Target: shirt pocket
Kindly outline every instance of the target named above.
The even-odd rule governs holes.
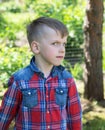
[[[23,106],[30,108],[37,106],[38,102],[38,98],[37,89],[25,89],[27,90],[22,90],[23,98]]]
[[[65,106],[67,101],[67,88],[57,88],[55,89],[56,99],[56,104],[60,106]]]

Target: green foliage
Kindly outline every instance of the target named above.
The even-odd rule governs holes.
[[[89,109],[85,109],[83,115],[84,113],[83,120],[83,130],[104,130],[105,128],[105,122],[104,124],[105,120],[105,117],[103,115],[105,112],[104,106],[105,102],[105,101],[102,101],[102,104],[101,102],[99,106],[96,102],[96,101],[89,103],[88,101],[87,108]],[[85,102],[87,102],[86,100]],[[86,110],[88,111],[85,111]]]
[[[82,29],[84,13],[85,7],[83,10],[80,5],[73,6],[75,5],[73,4],[77,2],[75,1],[62,1],[64,0],[58,1],[54,1],[52,2],[49,0],[45,2],[37,1],[37,0],[32,2],[31,0],[29,1],[27,0],[27,6],[28,11],[33,12],[35,13],[36,17],[42,16],[46,16],[56,18],[62,21],[68,28],[70,33],[69,34],[68,43],[72,46],[80,47],[83,42],[83,33]]]
[[[16,29],[18,28],[19,31],[19,27],[17,25],[21,25],[20,22],[16,25],[12,22],[8,21],[9,17],[8,16],[11,12],[16,14],[15,15],[15,16],[12,14],[15,18],[16,19],[17,14],[20,13],[20,16],[23,12],[25,15],[25,10],[27,13],[27,11],[29,12],[28,15],[31,13],[33,13],[33,17],[46,16],[56,18],[60,20],[64,23],[65,23],[69,30],[70,34],[69,33],[68,43],[72,45],[70,46],[76,46],[80,47],[80,46],[83,42],[83,33],[82,29],[83,19],[82,19],[84,15],[84,11],[81,11],[81,9],[80,5],[75,7],[74,8],[74,3],[77,1],[71,2],[73,1],[68,1],[64,2],[63,0],[59,1],[55,1],[51,2],[50,0],[42,2],[37,0],[34,1],[30,0],[26,0],[24,4],[24,6],[19,4],[16,4],[15,2],[11,1],[6,3],[8,4],[4,4],[0,7],[2,8],[6,8],[4,9],[6,13],[5,12],[4,16],[7,20],[7,23],[5,29],[10,35],[7,34],[7,35],[10,40],[13,39],[15,40],[16,39],[15,34],[17,30]],[[10,20],[14,21],[12,16],[12,18]],[[30,17],[30,20],[34,19]],[[21,21],[23,19],[22,17]],[[14,32],[11,31],[14,30]],[[15,25],[16,27],[14,27]]]
[[[28,49],[27,47],[21,47],[23,48],[15,47],[6,47],[3,45],[1,46],[0,47],[0,76],[1,74],[0,78],[0,81],[5,84],[10,76],[16,71],[24,67],[29,64],[29,61],[31,54]],[[29,53],[26,53],[27,52]]]
[[[83,65],[81,63],[77,63],[73,66],[71,66],[71,64],[64,60],[63,63],[63,65],[68,69],[66,70],[70,71],[74,78],[78,80],[83,80]]]
[[[70,46],[79,47],[80,47],[81,44],[83,44],[83,28],[82,30],[83,22],[84,12],[81,12],[81,8],[79,6],[75,6],[78,8],[74,8],[74,6],[69,6],[66,10],[65,8],[64,15],[64,21],[67,26],[69,30],[69,34],[68,43],[72,45]]]
[[[9,0],[11,1],[3,2],[1,4],[1,10],[13,13],[20,13],[22,10],[22,6],[19,4],[15,2],[13,1],[15,0]]]
[[[11,46],[11,43],[14,47],[13,43],[14,44],[16,40],[16,34],[20,31],[18,30],[23,30],[24,31],[23,27],[26,28],[23,26],[22,26],[21,22],[17,23],[15,23],[15,22],[11,20],[11,19],[15,20],[13,19],[14,15],[13,14],[12,19],[10,13],[4,13],[4,15],[1,15],[0,18],[0,43],[4,42],[3,43],[4,45],[5,41],[7,46],[7,44]]]
[[[5,28],[7,23],[5,18],[4,18],[2,14],[0,16],[0,37],[4,37],[5,31],[6,33]]]
[[[83,69],[82,64],[77,63],[77,64],[74,65],[74,67],[70,67],[70,70],[72,74],[76,79],[81,80],[83,79]]]
[[[104,45],[103,54],[103,70],[105,73],[105,47]]]

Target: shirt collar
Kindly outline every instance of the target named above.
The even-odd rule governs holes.
[[[30,66],[32,70],[38,73],[40,73],[41,72],[35,63],[35,57],[33,56],[30,62]]]
[[[60,66],[54,66],[52,70],[50,75],[53,77],[58,76],[60,72],[62,72],[65,68],[63,66],[59,65]],[[31,69],[37,73],[39,73],[39,74],[44,76],[44,75],[39,69],[35,63],[35,56],[33,56],[30,62],[30,65]]]

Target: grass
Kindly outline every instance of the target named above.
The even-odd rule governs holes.
[[[84,86],[83,82],[79,81],[76,81],[78,87],[79,95],[80,93],[82,107],[83,113],[83,120],[82,118],[83,122],[83,130],[105,130],[105,115],[104,117],[105,113],[105,100],[99,102],[95,101],[92,102],[88,100],[83,98]],[[104,87],[105,85],[105,79],[104,81]],[[104,90],[104,94],[105,96],[105,92]]]

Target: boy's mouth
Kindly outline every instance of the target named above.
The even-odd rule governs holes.
[[[56,58],[61,59],[65,58],[62,56],[56,56]]]

